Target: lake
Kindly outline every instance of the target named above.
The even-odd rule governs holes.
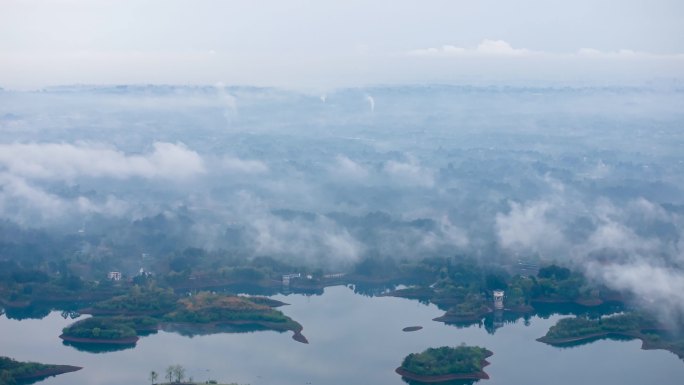
[[[62,328],[75,321],[61,317],[61,312],[52,312],[43,319],[12,320],[0,315],[0,354],[19,360],[82,366],[84,370],[47,379],[39,384],[52,385],[96,384],[102,385],[147,384],[149,372],[155,370],[163,376],[164,369],[171,364],[181,364],[195,381],[214,380],[256,385],[323,384],[335,385],[364,384],[406,384],[394,371],[407,354],[445,345],[456,346],[463,343],[485,347],[495,352],[485,370],[492,379],[478,382],[483,385],[512,384],[601,384],[642,385],[646,384],[679,385],[684,377],[684,363],[673,354],[663,350],[645,351],[640,349],[641,342],[604,340],[571,348],[557,348],[536,341],[563,315],[553,315],[546,319],[535,316],[505,324],[491,333],[492,329],[477,325],[461,328],[436,322],[431,319],[444,314],[437,307],[402,298],[362,296],[343,286],[325,288],[323,295],[279,294],[271,297],[290,304],[279,309],[302,325],[309,344],[297,343],[290,334],[267,331],[187,337],[163,331],[140,339],[135,348],[112,352],[92,353],[64,345],[58,337]],[[414,332],[403,332],[402,327],[420,325],[424,329]]]

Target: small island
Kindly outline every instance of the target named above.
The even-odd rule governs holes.
[[[65,365],[54,365],[31,362],[20,362],[10,358],[0,356],[0,385],[11,385],[36,381],[49,377],[80,370],[80,367]]]
[[[488,375],[483,371],[483,367],[489,364],[485,359],[494,353],[482,347],[462,345],[458,347],[449,347],[429,348],[421,353],[413,353],[404,358],[401,366],[394,371],[406,379],[427,383],[436,383],[457,380],[472,380],[489,379]]]
[[[404,328],[403,327],[402,331],[407,332],[412,332],[417,331],[423,329],[423,327],[421,326],[409,326]]]
[[[220,331],[224,327],[249,327],[266,330],[272,330],[281,332],[292,331],[294,340],[304,343],[309,343],[301,333],[303,327],[298,323],[272,307],[275,303],[263,304],[262,300],[253,301],[249,297],[224,295],[201,292],[195,295],[179,300],[175,311],[166,314],[163,318],[162,327],[187,326],[198,331]]]
[[[58,337],[67,342],[81,344],[99,344],[122,345],[134,345],[139,339],[135,327],[135,321],[126,319],[122,317],[115,318],[95,317],[91,317],[77,322],[63,329],[63,334]]]

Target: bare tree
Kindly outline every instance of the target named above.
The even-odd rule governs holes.
[[[158,373],[154,372],[156,371],[151,371],[149,375],[149,379],[150,379],[152,385],[154,385],[156,381],[158,378]]]
[[[185,377],[185,368],[180,365],[174,365],[173,368],[173,374],[176,380],[176,382],[182,382]]]
[[[165,377],[169,382],[169,383],[173,382],[174,374],[174,365],[167,367],[165,371]]]

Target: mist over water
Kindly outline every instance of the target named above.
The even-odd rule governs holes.
[[[555,259],[583,269],[589,277],[616,289],[631,291],[670,321],[684,315],[681,293],[684,289],[684,129],[684,91],[677,88],[530,88],[447,86],[401,86],[333,90],[320,95],[264,88],[218,86],[209,87],[139,86],[101,87],[58,87],[32,92],[0,91],[0,239],[5,250],[36,242],[37,237],[51,237],[75,246],[63,253],[102,254],[125,259],[145,253],[157,258],[187,246],[227,250],[241,258],[269,256],[298,264],[342,270],[369,256],[404,259],[432,256],[473,255],[486,261],[512,261],[522,258]]]

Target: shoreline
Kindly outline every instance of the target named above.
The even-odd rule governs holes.
[[[292,339],[298,342],[306,344],[309,343],[307,339],[302,333],[303,327],[295,321],[296,326],[293,326],[290,322],[281,324],[273,322],[244,320],[231,320],[229,321],[221,321],[206,323],[178,322],[160,322],[158,326],[158,330],[173,332],[175,327],[187,327],[191,328],[195,327],[199,330],[209,331],[220,328],[222,325],[233,326],[248,326],[252,325],[260,327],[264,329],[279,332],[293,331]]]
[[[665,350],[674,354],[684,361],[684,350],[682,350],[665,342],[656,342],[648,340],[646,336],[642,333],[633,331],[629,332],[607,331],[606,332],[594,333],[582,336],[562,338],[549,338],[545,336],[535,339],[538,341],[553,346],[557,346],[561,347],[565,345],[588,343],[603,339],[618,338],[633,340],[631,339],[639,339],[642,343],[641,350]]]
[[[405,327],[401,330],[404,332],[413,332],[418,331],[423,329],[423,326],[407,326],[409,327]]]
[[[529,302],[533,305],[534,303],[543,304],[572,304],[581,306],[589,308],[596,307],[600,306],[607,302],[611,302],[612,301],[607,301],[600,298],[587,298],[569,299],[555,298],[539,297],[537,298],[531,298]]]
[[[439,317],[434,318],[433,321],[448,323],[476,322],[482,321],[483,316],[484,317],[494,311],[490,308],[487,307],[482,309],[478,312],[465,315],[455,315],[449,314],[449,310],[443,315]]]
[[[101,339],[89,338],[73,337],[62,334],[58,337],[63,340],[63,341],[82,344],[89,344],[112,345],[135,345],[139,339],[139,337],[131,337],[119,339]]]
[[[395,368],[395,372],[405,378],[416,381],[427,383],[436,383],[457,380],[475,380],[490,379],[489,375],[483,371],[461,374],[452,374],[436,376],[424,376],[415,374],[408,371],[400,367],[396,369]]]
[[[43,379],[49,377],[60,375],[81,370],[83,367],[74,366],[68,365],[54,365],[54,366],[44,369],[28,374],[16,376],[14,378],[15,380],[23,382],[26,381],[33,381]]]

